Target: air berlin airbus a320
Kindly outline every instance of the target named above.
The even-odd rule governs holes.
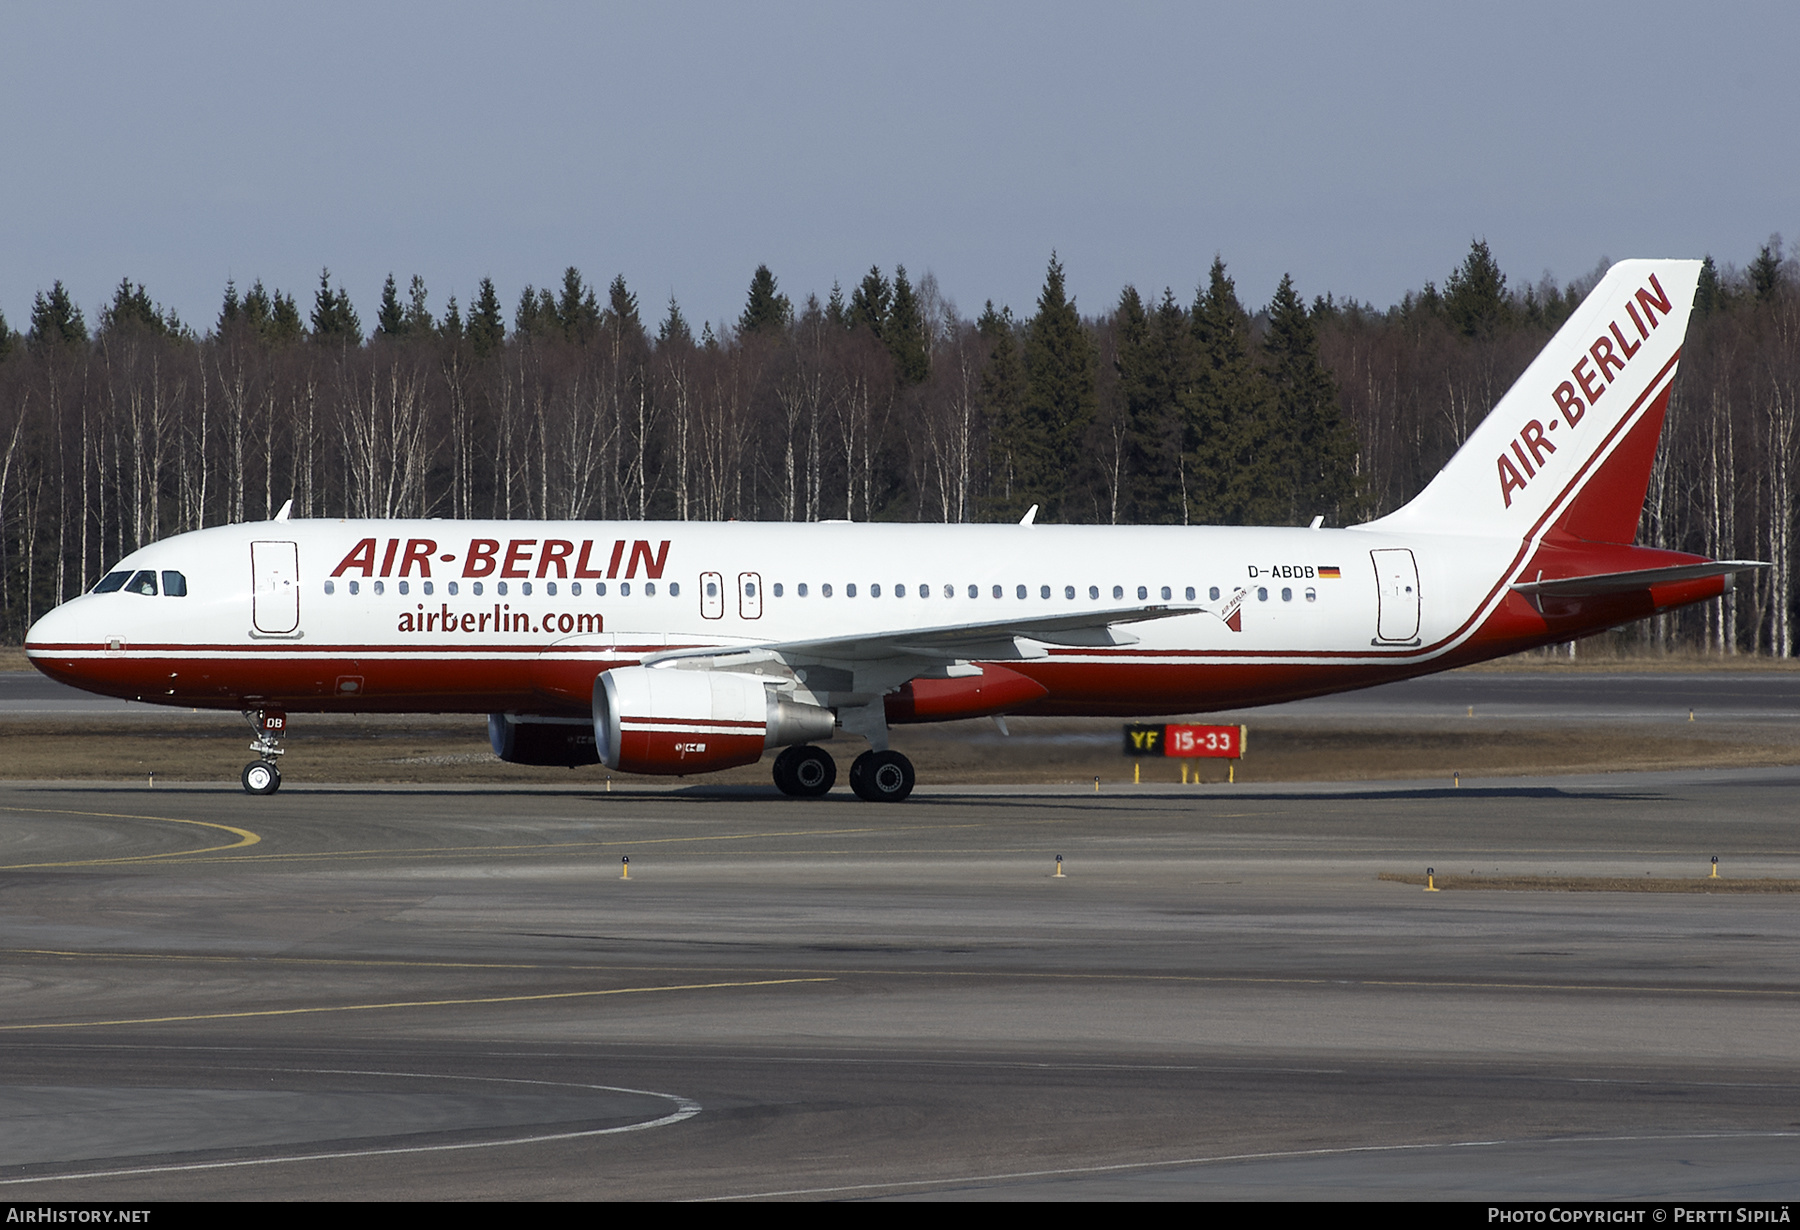
[[[1006,714],[1149,715],[1257,705],[1379,684],[1562,641],[1720,595],[1749,564],[1633,546],[1700,269],[1698,261],[1639,261],[1615,265],[1433,482],[1405,508],[1367,524],[1340,529],[970,525],[275,520],[189,532],[131,553],[92,590],[42,617],[27,637],[29,658],[49,676],[92,691],[154,703],[245,710],[259,734],[242,782],[252,794],[276,790],[288,712],[486,712],[495,754],[519,764],[603,764],[637,774],[692,774],[752,763],[774,748],[774,783],[788,795],[823,795],[835,782],[834,760],[814,744],[842,733],[868,740],[849,777],[862,799],[898,802],[913,789],[912,763],[887,745],[890,725]]]

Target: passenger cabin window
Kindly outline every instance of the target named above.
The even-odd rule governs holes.
[[[335,593],[335,582],[330,579],[324,580],[324,594],[331,595]]]
[[[131,575],[129,571],[116,571],[106,575],[97,583],[92,592],[97,593],[111,593],[119,590]]]

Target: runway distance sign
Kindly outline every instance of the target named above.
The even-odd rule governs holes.
[[[1168,724],[1164,725],[1129,725],[1124,728],[1124,754],[1133,757],[1202,757],[1236,759],[1243,757],[1247,730],[1243,725],[1206,725]]]

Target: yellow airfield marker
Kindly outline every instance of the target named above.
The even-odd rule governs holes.
[[[1458,771],[1453,772],[1453,787],[1460,788],[1460,772]]]
[[[1141,784],[1141,763],[1134,761],[1134,784]]]
[[[1065,878],[1063,868],[1063,857],[1060,853],[1055,856],[1055,869],[1053,878]]]
[[[1427,885],[1424,890],[1427,892],[1440,892],[1434,885],[1434,868],[1427,867]]]
[[[1711,872],[1709,878],[1714,879],[1719,878],[1718,873],[1718,856],[1712,856],[1711,861]]]
[[[621,865],[622,869],[621,880],[629,880],[629,857],[624,855],[621,859]]]

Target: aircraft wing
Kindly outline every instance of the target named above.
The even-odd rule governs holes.
[[[674,651],[645,657],[644,665],[687,663],[721,669],[775,660],[793,667],[816,666],[848,668],[857,676],[856,691],[885,690],[878,683],[889,687],[936,668],[974,660],[1019,659],[1045,656],[1042,644],[1070,646],[1105,646],[1135,643],[1136,638],[1117,626],[1199,613],[1207,608],[1191,605],[1150,604],[986,621],[722,649],[716,647]]]
[[[1555,579],[1515,583],[1510,587],[1513,591],[1530,596],[1571,597],[1597,596],[1638,591],[1660,584],[1722,576],[1771,567],[1767,562],[1730,560]]]

